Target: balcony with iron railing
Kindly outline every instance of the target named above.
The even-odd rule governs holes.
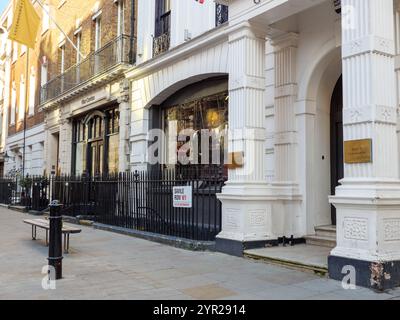
[[[171,34],[171,13],[172,12],[168,11],[161,16],[156,24],[155,28],[156,32],[156,36],[153,39],[153,57],[155,57],[169,50],[170,46]]]
[[[227,22],[228,22],[229,16],[229,11],[228,6],[220,4],[216,4],[216,27],[217,27]]]
[[[168,11],[159,17],[155,24],[156,35],[153,39],[153,58],[169,50],[171,43],[171,11]],[[229,16],[229,11],[228,6],[220,4],[216,4],[215,11],[215,27],[218,27],[228,22]]]
[[[88,56],[82,61],[66,70],[65,72],[54,78],[41,87],[40,102],[42,106],[51,102],[59,99],[80,89],[79,91],[83,90],[87,87],[91,87],[95,84],[104,83],[104,81],[110,81],[114,78],[122,74],[127,68],[134,63],[135,52],[134,50],[135,46],[131,46],[132,38],[127,35],[122,35],[109,42],[101,48]]]

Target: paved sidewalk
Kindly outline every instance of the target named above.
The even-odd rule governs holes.
[[[84,227],[82,234],[71,236],[71,254],[64,257],[63,266],[64,279],[57,283],[57,289],[45,291],[40,285],[44,275],[40,272],[47,263],[47,249],[44,245],[44,232],[38,231],[39,240],[35,242],[30,239],[31,228],[22,222],[28,215],[0,208],[0,299],[161,299],[293,299],[400,299],[400,290],[379,294],[367,289],[343,290],[340,283],[306,273],[217,253],[187,251],[139,239]]]

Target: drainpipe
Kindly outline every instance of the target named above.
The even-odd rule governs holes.
[[[130,32],[130,48],[129,59],[131,64],[133,64],[136,62],[135,45],[135,0],[131,0],[131,13]]]

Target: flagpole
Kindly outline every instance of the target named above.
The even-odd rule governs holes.
[[[23,138],[23,154],[22,173],[22,177],[24,180],[25,176],[25,168],[26,148],[26,137],[27,117],[27,110],[29,107],[28,83],[29,73],[29,59],[30,49],[27,45],[27,50],[26,54],[27,60],[26,59],[25,78],[25,96],[24,117]]]
[[[62,29],[53,17],[51,16],[49,11],[44,7],[40,0],[36,0],[36,1],[42,9],[48,16],[51,20],[56,26],[64,36],[66,39],[78,53],[83,60],[84,58],[84,56],[83,55],[73,42],[68,36]]]

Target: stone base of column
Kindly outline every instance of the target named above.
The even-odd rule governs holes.
[[[357,286],[369,288],[381,291],[398,287],[400,286],[400,261],[374,262],[330,255],[328,259],[329,277],[334,280],[343,281],[344,277],[348,275],[349,270],[348,267],[350,266],[354,269],[355,279],[355,283]]]
[[[252,184],[236,185],[228,183],[221,194],[217,196],[222,203],[222,232],[217,236],[216,243],[216,249],[217,251],[237,256],[242,256],[245,250],[264,247],[269,243],[276,243],[278,238],[272,231],[272,204],[273,200],[268,186],[263,184],[256,185]]]
[[[400,286],[400,183],[396,181],[375,183],[367,182],[351,183],[344,181],[342,186],[337,188],[337,195],[331,198],[331,203],[337,208],[337,246],[331,253],[329,260],[329,274],[331,278],[342,281],[351,268],[355,273],[355,285],[382,290]]]
[[[275,200],[273,207],[273,215],[275,218],[274,231],[280,235],[289,238],[293,237],[296,239],[300,239],[307,235],[306,218],[302,211],[302,200],[303,198],[300,192],[298,184],[286,182],[273,182],[271,185],[271,192]]]

